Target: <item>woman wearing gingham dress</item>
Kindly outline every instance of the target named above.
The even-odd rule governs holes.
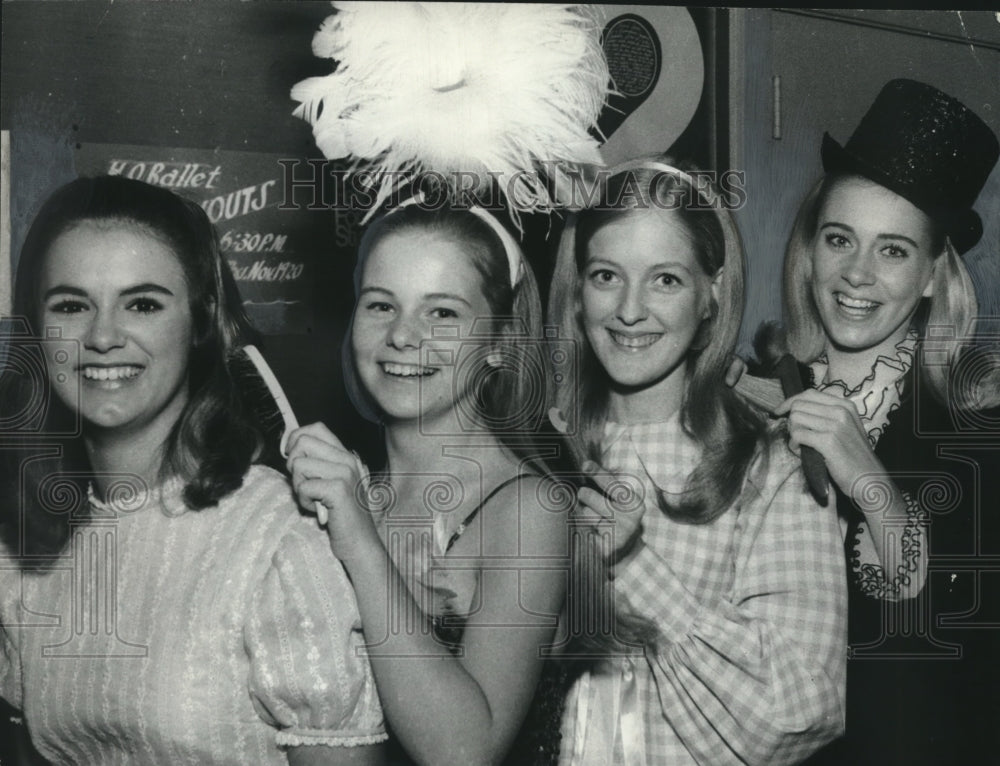
[[[820,507],[808,492],[799,463],[776,426],[724,385],[724,372],[738,332],[743,300],[743,256],[734,224],[713,194],[695,190],[689,175],[662,163],[639,161],[613,170],[598,205],[580,214],[563,237],[550,304],[551,316],[581,348],[581,378],[563,386],[560,414],[587,485],[578,492],[577,522],[594,530],[576,551],[580,581],[595,583],[588,595],[578,589],[568,619],[581,647],[594,657],[572,687],[564,715],[561,761],[566,764],[795,764],[843,731],[846,636],[845,566],[835,511]]]

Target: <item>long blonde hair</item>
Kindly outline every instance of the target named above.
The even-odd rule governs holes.
[[[638,160],[613,171],[602,186],[599,203],[581,212],[569,223],[561,242],[550,293],[549,317],[564,336],[576,342],[580,359],[580,379],[563,379],[557,387],[556,401],[563,415],[575,425],[568,442],[576,462],[601,461],[600,447],[607,418],[610,380],[590,346],[581,320],[581,296],[587,244],[591,236],[608,222],[662,208],[677,216],[695,244],[698,263],[707,275],[721,271],[718,300],[713,301],[711,316],[703,322],[687,355],[690,361],[689,379],[681,409],[681,425],[703,450],[703,461],[690,476],[682,502],[660,500],[660,509],[677,520],[706,524],[725,512],[737,498],[752,460],[767,436],[764,417],[723,381],[735,345],[742,316],[744,293],[744,269],[742,245],[733,219],[714,192],[694,187],[686,171],[666,164],[661,160]],[[636,205],[622,205],[613,201],[634,196]],[[682,204],[665,206],[657,201],[665,199],[683,200]]]

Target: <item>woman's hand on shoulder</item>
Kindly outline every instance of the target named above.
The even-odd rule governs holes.
[[[334,554],[346,564],[355,557],[366,555],[370,545],[380,543],[371,512],[364,503],[363,468],[355,454],[347,450],[335,435],[322,423],[315,423],[295,430],[289,435],[287,466],[298,502],[304,509],[317,511],[321,525],[325,523]]]
[[[860,478],[867,475],[884,475],[885,469],[875,454],[863,424],[854,405],[850,400],[813,389],[809,389],[786,399],[775,411],[775,415],[788,415],[789,447],[798,454],[800,446],[811,447],[819,452],[825,459],[831,478],[844,493],[851,494]]]

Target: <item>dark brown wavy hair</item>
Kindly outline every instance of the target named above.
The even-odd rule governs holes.
[[[189,400],[163,446],[160,479],[176,476],[184,480],[183,500],[192,511],[209,507],[240,486],[249,467],[262,448],[259,430],[231,374],[229,361],[236,348],[258,339],[243,309],[235,281],[220,252],[216,233],[202,207],[165,189],[116,175],[77,179],[57,189],[42,205],[28,232],[20,254],[14,288],[14,313],[21,331],[7,337],[12,357],[44,363],[41,347],[41,277],[48,251],[58,237],[83,222],[98,221],[136,228],[166,243],[181,264],[189,291],[194,333],[188,371]],[[90,467],[82,445],[77,415],[48,392],[46,375],[26,376],[22,365],[7,365],[0,376],[0,392],[7,426],[41,399],[34,416],[18,422],[4,440],[18,448],[3,450],[4,528],[7,536],[19,534],[17,549],[29,556],[52,556],[65,547],[69,521],[87,514],[86,486],[90,479]]]

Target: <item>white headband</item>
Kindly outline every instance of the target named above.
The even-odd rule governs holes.
[[[687,184],[704,199],[711,209],[715,210],[722,227],[727,253],[731,247],[742,247],[741,238],[732,215],[726,209],[718,195],[710,191],[711,187],[707,188],[701,187],[689,173],[661,161],[646,159],[634,159],[622,163],[602,172],[609,178],[631,170],[647,169],[659,171],[663,173],[676,176]]]
[[[501,241],[508,262],[510,286],[516,287],[524,271],[523,258],[520,247],[508,230],[487,210],[472,203],[468,208],[460,208],[466,210],[488,225]],[[418,192],[387,212],[386,215],[391,215],[397,211],[423,202],[425,198],[424,192]]]

